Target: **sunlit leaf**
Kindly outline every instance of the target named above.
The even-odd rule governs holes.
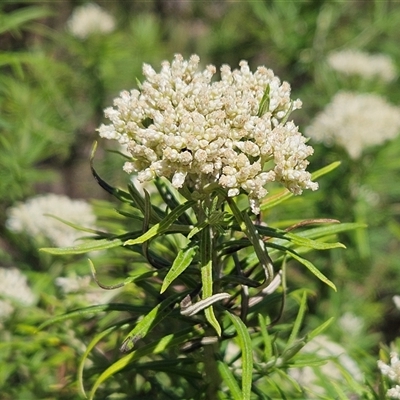
[[[198,249],[198,246],[191,245],[183,249],[180,250],[172,265],[164,279],[162,287],[160,293],[163,293],[169,286],[180,274],[184,272],[186,268],[190,265],[192,261],[195,256]]]
[[[155,225],[142,235],[135,239],[131,239],[125,242],[124,245],[129,245],[140,244],[148,240],[149,240],[155,236],[166,232],[171,225],[177,220],[178,216],[182,215],[186,210],[194,205],[196,201],[187,201],[187,202],[177,207],[172,211],[159,223]]]

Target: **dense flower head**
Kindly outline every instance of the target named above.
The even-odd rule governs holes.
[[[332,52],[328,55],[327,61],[331,68],[344,75],[357,75],[366,79],[371,79],[375,78],[385,82],[389,82],[393,80],[397,77],[397,72],[394,64],[392,60],[388,55],[382,54],[370,54],[359,50],[349,49]]]
[[[240,69],[233,70],[227,65],[223,65],[220,70],[221,80],[211,81],[217,67],[208,65],[204,71],[199,71],[199,57],[195,54],[185,61],[181,55],[176,55],[172,63],[164,61],[159,74],[150,65],[144,64],[143,73],[146,78],[138,90],[124,91],[114,101],[114,107],[105,109],[105,115],[112,123],[108,125],[103,124],[99,129],[100,136],[118,141],[127,147],[132,159],[124,165],[124,170],[129,173],[137,172],[139,182],[149,181],[156,177],[167,177],[175,188],[180,188],[185,184],[200,191],[206,184],[216,182],[228,191],[228,196],[236,196],[242,191],[248,194],[254,212],[259,212],[258,201],[268,193],[264,186],[270,181],[280,181],[294,194],[301,194],[303,189],[317,189],[318,185],[312,181],[309,172],[305,171],[308,164],[307,157],[313,153],[313,148],[305,144],[306,140],[292,121],[287,121],[290,112],[301,107],[300,100],[291,101],[290,96],[290,85],[279,80],[270,69],[259,67],[253,74],[246,61],[240,61]]]
[[[325,108],[322,112],[317,115],[311,125],[306,128],[305,134],[310,137],[329,146],[333,144],[336,144],[344,148],[353,159],[358,159],[366,148],[382,144],[386,141],[395,137],[400,133],[400,108],[388,103],[385,99],[378,95],[374,94],[360,94],[342,91],[336,94],[332,100]]]
[[[85,39],[89,36],[96,33],[105,34],[111,33],[115,28],[115,22],[113,17],[98,5],[94,3],[88,3],[75,8],[67,23],[68,28],[72,35],[81,39]]]
[[[65,247],[73,245],[75,240],[82,236],[82,232],[75,229],[50,216],[51,215],[86,228],[95,228],[96,218],[90,205],[85,200],[73,200],[66,196],[53,194],[45,194],[29,199],[24,203],[20,203],[8,209],[8,218],[6,222],[7,228],[16,233],[24,233],[35,239],[44,238],[48,240],[58,247]]]

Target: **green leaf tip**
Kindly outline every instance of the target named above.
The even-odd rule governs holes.
[[[271,85],[267,84],[262,99],[261,99],[257,115],[258,117],[262,117],[269,109],[270,101],[270,86]]]

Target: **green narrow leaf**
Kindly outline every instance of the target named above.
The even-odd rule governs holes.
[[[144,316],[142,320],[136,324],[136,325],[127,336],[123,342],[121,346],[121,352],[127,352],[132,350],[137,340],[144,338],[149,332],[169,314],[172,312],[173,308],[171,305],[178,301],[178,299],[184,295],[180,293],[176,295],[171,296],[164,300],[152,309],[148,314]]]
[[[302,390],[301,386],[299,384],[290,374],[286,373],[287,372],[281,369],[277,368],[274,370],[276,371],[278,375],[280,375],[282,379],[289,381],[298,392],[301,392]],[[288,400],[290,400],[289,398]]]
[[[323,226],[315,227],[317,228],[308,229],[302,232],[298,232],[297,235],[304,237],[316,239],[352,230],[358,229],[362,229],[367,228],[367,224],[353,223],[341,223],[339,224],[335,224]]]
[[[283,351],[280,358],[279,359],[279,365],[283,365],[285,364],[295,356],[307,343],[308,342],[304,339],[297,339],[289,346]]]
[[[334,317],[331,317],[325,322],[316,328],[312,331],[307,334],[306,337],[307,342],[312,340],[314,338],[320,334],[326,329],[327,329],[330,324],[334,321]]]
[[[203,297],[202,295],[203,301],[210,297],[212,297],[213,280],[212,277],[212,261],[210,260],[205,266],[201,267],[202,292]],[[212,305],[211,305],[205,309],[204,313],[207,320],[210,324],[216,331],[219,337],[221,335],[222,331],[219,323],[215,315],[214,310]]]
[[[290,335],[288,339],[287,344],[286,346],[289,347],[296,339],[300,330],[304,317],[306,309],[307,296],[307,292],[305,291],[304,290],[301,300],[299,310]]]
[[[271,359],[273,354],[272,347],[272,341],[267,329],[267,327],[270,323],[271,322],[269,316],[266,316],[264,321],[263,315],[259,314],[258,315],[258,321],[262,336],[264,344],[264,361],[267,362]]]
[[[212,256],[212,241],[210,233],[210,227],[205,228],[201,231],[200,246],[201,277],[202,285],[202,300],[212,297],[213,293],[213,283]],[[204,313],[207,320],[210,324],[216,331],[219,337],[222,332],[219,322],[215,316],[213,306],[211,305],[205,309]]]
[[[145,209],[143,215],[144,215],[143,224],[143,229],[147,231],[151,221],[152,211],[151,201],[149,193],[144,189],[144,193],[145,195],[144,199]],[[161,220],[159,219],[156,221],[158,222]]]
[[[294,195],[287,189],[285,189],[273,196],[269,197],[268,196],[264,202],[260,205],[260,211],[264,211],[271,208],[292,197]]]
[[[101,231],[89,228],[83,227],[79,225],[66,220],[51,214],[44,214],[42,215],[48,216],[61,222],[64,224],[69,226],[77,230],[94,234],[104,234],[104,232],[101,232]]]
[[[248,330],[246,326],[240,318],[228,312],[228,316],[229,316],[232,322],[235,327],[238,337],[239,347],[241,348],[242,356],[242,400],[250,400],[251,392],[253,369],[253,361],[252,342]]]
[[[106,290],[112,290],[123,287],[124,286],[130,282],[128,282],[124,281],[113,285],[107,285],[103,284],[99,281],[95,267],[92,261],[93,260],[88,259],[89,266],[94,280],[99,287]]]
[[[206,220],[201,223],[195,225],[186,238],[190,240],[191,238],[197,234],[203,229],[208,226],[209,226],[209,222]]]
[[[337,242],[333,243],[328,243],[315,240],[306,238],[302,236],[295,234],[291,233],[287,233],[285,236],[293,243],[299,246],[309,247],[318,250],[325,250],[337,248],[346,248],[346,246],[341,243]]]
[[[286,124],[287,121],[289,117],[293,110],[293,101],[291,101],[290,104],[289,108],[285,115],[281,121],[280,123],[283,125]]]
[[[149,200],[149,196],[148,192],[144,189],[145,197],[143,197],[133,183],[129,183],[128,186],[129,193],[136,207],[143,215],[147,215],[146,218],[154,224],[159,222],[161,219],[160,214],[162,214],[161,211],[157,209],[159,215],[151,204]]]
[[[222,361],[218,360],[217,363],[218,369],[221,376],[223,380],[229,389],[232,396],[231,398],[234,400],[243,400],[242,393],[240,388],[233,374],[228,366]]]
[[[257,115],[258,117],[262,117],[265,113],[265,112],[269,111],[270,101],[270,86],[271,85],[267,84],[262,98],[260,102],[258,111]]]
[[[293,251],[289,250],[290,256],[291,256],[302,264],[313,273],[316,277],[336,291],[337,291],[336,287],[332,281],[331,281],[321,272],[309,261],[303,258],[298,255]]]
[[[197,202],[193,201],[187,201],[187,202],[177,207],[172,211],[160,222],[155,225],[151,228],[145,233],[139,237],[135,239],[131,239],[125,242],[124,245],[129,245],[140,244],[150,239],[159,234],[161,234],[168,230],[168,229],[177,219],[181,215],[188,209],[193,206]]]
[[[73,318],[82,317],[91,314],[96,314],[101,312],[118,311],[126,311],[132,313],[136,313],[141,314],[145,313],[149,311],[149,307],[145,306],[134,306],[126,304],[120,303],[107,303],[109,304],[104,304],[86,307],[59,315],[49,319],[41,324],[37,329],[37,332],[48,326],[58,322]]]
[[[51,10],[47,8],[40,6],[31,6],[17,9],[12,12],[2,14],[0,11],[0,35],[8,31],[14,32],[27,27],[26,24],[36,19],[42,18],[53,14]]]
[[[124,202],[132,203],[129,193],[126,192],[120,189],[116,188],[113,187],[103,180],[97,173],[94,168],[93,163],[94,157],[97,147],[97,141],[95,141],[93,145],[93,146],[90,158],[90,166],[92,174],[95,179],[102,188],[115,197],[120,200]]]
[[[79,388],[83,396],[87,398],[86,392],[84,386],[83,371],[85,362],[89,355],[91,351],[97,344],[101,339],[110,334],[116,330],[123,327],[126,323],[126,321],[122,321],[106,329],[98,334],[91,340],[86,349],[83,355],[79,364],[77,373],[78,377],[78,382]]]
[[[341,385],[340,385],[333,380],[332,379],[331,384],[334,388],[336,391],[335,395],[338,397],[335,396],[335,399],[346,400],[350,399],[349,398],[348,395],[344,392],[341,386],[344,384],[342,382]]]
[[[172,210],[176,208],[180,204],[173,193],[168,185],[159,178],[154,180],[154,183],[158,190],[161,196],[164,203]],[[193,223],[190,218],[186,213],[182,213],[178,218],[179,223],[186,225],[192,225]]]
[[[170,348],[183,343],[190,339],[193,335],[192,327],[191,327],[179,332],[167,335],[160,339],[144,346],[139,349],[133,351],[114,363],[109,367],[98,377],[93,386],[89,396],[89,400],[93,400],[96,392],[100,385],[106,380],[139,358],[160,353]]]
[[[320,177],[329,173],[335,169],[340,166],[341,162],[339,161],[335,161],[337,162],[332,162],[332,163],[316,171],[311,174],[312,179],[314,180]]]
[[[184,249],[180,250],[172,265],[164,279],[161,289],[160,293],[163,293],[169,286],[180,274],[184,272],[186,268],[190,265],[198,249],[198,246],[190,245]]]
[[[107,239],[102,239],[98,240],[88,240],[83,243],[79,245],[69,247],[59,248],[41,248],[40,251],[46,252],[50,254],[57,255],[64,255],[81,254],[89,252],[114,248],[120,246],[122,246],[124,242],[120,239],[115,239],[111,240]]]

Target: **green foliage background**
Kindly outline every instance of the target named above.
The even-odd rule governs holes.
[[[80,359],[85,355],[84,385],[89,391],[101,373],[122,358],[119,347],[135,322],[157,304],[158,293],[145,278],[150,271],[142,257],[116,248],[101,254],[96,264],[98,279],[108,285],[131,279],[112,303],[129,304],[131,308],[122,310],[111,305],[72,315],[37,332],[38,325],[82,306],[76,298],[62,295],[53,281],[59,276],[88,274],[89,268],[85,255],[58,256],[37,251],[44,244],[12,233],[5,228],[7,208],[36,194],[51,192],[92,200],[101,228],[119,235],[142,225],[113,212],[109,204],[127,213],[133,211],[100,188],[92,177],[89,165],[90,151],[104,112],[121,90],[135,88],[144,61],[157,69],[163,59],[172,59],[173,53],[199,54],[204,65],[228,63],[234,68],[241,59],[247,59],[252,68],[264,64],[292,86],[293,97],[303,100],[303,109],[292,115],[303,130],[339,90],[347,89],[380,94],[394,104],[400,104],[400,89],[375,82],[351,82],[341,79],[328,68],[325,58],[330,51],[349,48],[390,55],[400,71],[400,4],[395,1],[273,0],[229,2],[163,1],[129,2],[121,0],[97,2],[116,18],[118,28],[109,35],[94,35],[83,41],[73,37],[65,27],[71,11],[83,1],[2,1],[0,8],[0,266],[16,267],[25,273],[39,300],[33,308],[18,307],[11,318],[0,323],[0,399],[80,399],[81,395],[77,380]],[[333,232],[328,242],[340,240],[347,248],[307,254],[307,258],[338,287],[335,292],[291,259],[287,271],[287,299],[281,320],[269,330],[252,336],[256,359],[252,390],[254,398],[308,398],[286,371],[289,366],[313,365],[318,370],[321,360],[316,356],[297,352],[305,342],[318,333],[322,325],[331,340],[343,346],[365,375],[365,381],[360,383],[347,376],[341,387],[322,379],[326,398],[382,398],[386,382],[381,382],[376,366],[380,347],[385,355],[390,343],[399,336],[400,312],[393,306],[392,297],[399,293],[398,243],[400,238],[399,203],[400,137],[366,152],[360,162],[355,162],[339,147],[328,148],[311,142],[315,149],[309,170],[316,171],[336,161],[341,161],[340,166],[319,179],[320,190],[287,200],[263,211],[262,218],[270,226],[283,229],[304,219],[333,218],[345,223],[367,224],[368,228],[339,233]],[[163,344],[159,354],[145,341],[142,357],[106,382],[98,391],[98,398],[184,399],[201,398],[203,374],[200,352],[184,357],[178,348]],[[101,141],[95,158],[95,167],[99,175],[114,186],[126,187],[129,179],[122,171],[122,158],[106,149],[117,150],[109,141]],[[233,366],[240,352],[227,362],[228,345],[222,342],[218,369],[227,386],[219,398],[240,398],[240,367]],[[277,315],[280,291],[267,298],[262,316],[253,315],[254,326],[267,326],[269,315]],[[348,312],[362,319],[360,331],[348,332],[339,324],[323,325],[333,316],[337,321]],[[174,238],[159,249],[171,263],[183,244]],[[181,345],[192,337],[183,321],[175,324],[183,333],[174,340]],[[295,346],[289,358],[277,367],[268,364],[274,354],[285,354]],[[221,324],[242,333],[241,323],[225,316]],[[157,341],[167,334],[161,323],[155,330]],[[354,192],[375,194],[379,201],[372,203],[365,197]],[[243,347],[249,338],[244,334],[237,340]],[[143,293],[152,293],[151,304],[147,303]],[[92,343],[95,349],[86,355],[85,348]],[[272,188],[271,196],[281,193],[279,188]],[[100,337],[109,328],[110,335]]]

